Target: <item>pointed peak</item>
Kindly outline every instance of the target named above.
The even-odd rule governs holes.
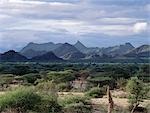
[[[82,43],[78,40],[75,44],[76,47],[77,45],[80,46],[84,46],[85,47],[83,43]]]
[[[75,43],[78,44],[82,44],[83,45],[79,40]]]
[[[132,44],[128,42],[126,43],[124,44],[126,45],[132,45]]]
[[[126,43],[124,44],[131,47],[134,47],[130,42],[128,42]]]
[[[81,43],[78,39],[77,43]]]

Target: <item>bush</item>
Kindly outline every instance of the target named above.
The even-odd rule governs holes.
[[[52,81],[50,80],[52,80],[56,83],[68,82],[74,80],[75,78],[73,74],[72,70],[68,70],[64,71],[58,71],[60,72],[54,71],[50,71],[48,74],[48,80]]]
[[[107,74],[110,75],[108,73],[104,73],[104,76],[103,74],[101,75],[97,75],[90,77],[87,79],[90,83],[95,84],[95,86],[99,86],[98,85],[101,87],[106,86],[104,85],[109,85],[111,89],[114,89],[116,86],[115,78],[114,80],[112,77],[106,76]],[[106,75],[105,76],[105,74],[106,74]]]
[[[117,80],[117,88],[123,90],[127,89],[126,88],[127,80],[123,78],[121,78]]]
[[[41,95],[42,99],[40,103],[37,103],[36,107],[34,108],[36,108],[35,111],[37,111],[39,113],[60,113],[62,111],[62,107],[58,104],[57,100],[53,99],[56,97],[53,98],[53,96]]]
[[[41,78],[39,74],[29,73],[31,74],[27,74],[23,76],[23,78],[27,83],[34,84],[36,80]]]
[[[128,82],[126,87],[129,94],[128,99],[129,97],[129,102],[131,105],[132,110],[136,109],[139,105],[141,101],[142,102],[144,98],[144,97],[146,94],[144,87],[143,82],[141,81],[136,77],[132,77]]]
[[[41,101],[41,97],[39,96],[31,90],[30,89],[22,88],[23,89],[18,89],[14,91],[10,92],[8,92],[4,95],[1,95],[0,98],[0,111],[2,111],[6,109],[12,108],[17,110],[19,112],[24,112],[28,110],[32,110],[36,104],[37,103]]]
[[[86,105],[80,102],[81,103],[76,103],[70,104],[65,107],[65,112],[68,113],[92,113],[91,108],[91,106],[90,105]]]
[[[58,92],[59,91],[69,91],[71,89],[71,85],[70,87],[69,83],[61,83],[57,85]]]
[[[43,82],[38,84],[35,88],[38,93],[50,96],[55,97],[56,100],[58,95],[57,94],[56,84],[52,81],[47,81],[49,82]]]
[[[84,97],[72,96],[68,97],[67,97],[63,99],[59,99],[61,100],[59,101],[61,105],[62,107],[63,105],[64,111],[66,113],[91,113],[92,109],[92,107],[90,101],[89,102],[88,98]]]
[[[89,97],[96,98],[102,98],[106,93],[106,89],[97,87],[93,87],[95,88],[91,88],[88,92],[87,91],[85,95]]]

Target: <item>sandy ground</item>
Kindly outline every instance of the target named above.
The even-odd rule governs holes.
[[[114,92],[111,94],[116,96],[114,97],[113,98],[113,99],[115,106],[127,108],[129,106],[128,99],[126,98],[120,98],[118,97],[119,93],[122,95],[123,94],[124,96],[124,94],[121,90],[121,92],[116,92],[118,93]],[[95,98],[91,99],[92,103],[92,104],[97,105],[107,105],[108,103],[108,101],[107,96],[102,97],[104,98]],[[84,96],[84,93],[80,92],[59,92],[58,95],[61,96],[66,96],[69,95],[67,96],[71,95],[80,96]],[[145,106],[143,107],[150,105],[150,100],[144,100],[144,102],[141,102],[141,106]]]
[[[119,106],[122,107],[127,108],[129,106],[128,99],[124,98],[113,98],[114,104],[119,107]],[[92,103],[98,105],[102,104],[103,105],[107,105],[108,101],[107,98],[97,98],[95,99],[91,99]],[[150,105],[150,100],[143,100],[145,101],[141,103],[141,106],[146,106]]]

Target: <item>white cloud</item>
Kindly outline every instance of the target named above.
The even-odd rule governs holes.
[[[138,22],[140,23],[136,23],[133,28],[133,31],[136,33],[140,33],[147,30],[148,26],[148,23],[146,22]]]
[[[24,30],[39,31],[44,31],[48,32],[60,33],[76,35],[78,36],[87,34],[92,33],[99,33],[107,35],[121,36],[132,35],[135,33],[130,31],[132,31],[132,25],[128,25],[121,24],[123,25],[116,24],[110,25],[112,24],[103,24],[103,23],[96,25],[97,24],[92,24],[86,21],[72,20],[54,20],[50,19],[44,20],[40,19],[42,20],[24,20],[23,22],[19,22],[15,25],[9,26],[11,27],[4,29],[7,30]]]

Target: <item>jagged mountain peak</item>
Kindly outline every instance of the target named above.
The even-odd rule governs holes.
[[[77,46],[80,47],[78,46],[86,48],[86,46],[78,40],[75,44],[74,46],[77,47]]]
[[[88,49],[84,44],[79,41],[77,41],[74,46],[81,52],[85,53],[89,50]]]
[[[78,44],[84,45],[78,40],[75,45]]]
[[[127,44],[126,42],[124,46],[126,46],[130,47],[135,48],[131,43],[127,42]]]

